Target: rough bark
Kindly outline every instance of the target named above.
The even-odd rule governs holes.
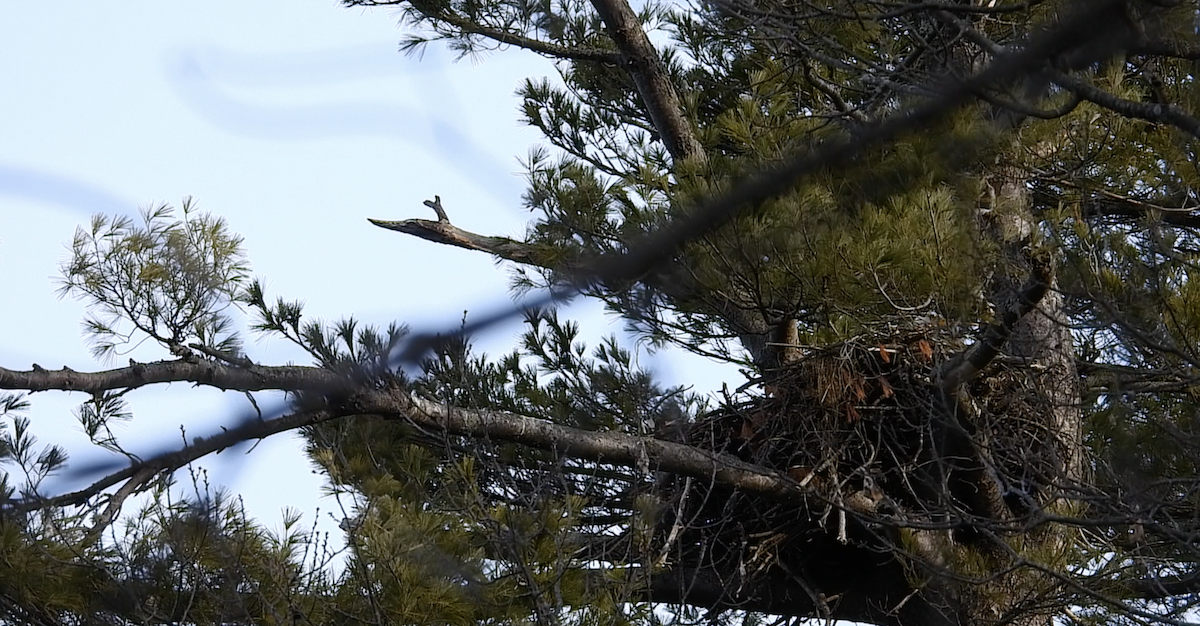
[[[1063,456],[1059,459],[1065,480],[1079,479],[1081,456],[1081,393],[1078,370],[1075,365],[1074,343],[1064,308],[1063,294],[1057,288],[1057,281],[1052,279],[1045,294],[1031,314],[1024,317],[1015,325],[1007,353],[1041,370],[1045,403],[1050,409],[1049,417],[1051,429]],[[1036,221],[1031,210],[1031,192],[1027,176],[1011,170],[1002,170],[997,183],[997,201],[1002,205],[1000,230],[997,234],[1009,251],[1009,258],[1018,268],[1027,271],[1037,262],[1028,252]],[[1002,280],[997,286],[1000,297],[1009,302],[1022,299],[1022,292]]]
[[[50,504],[75,504],[148,468],[170,470],[238,443],[349,415],[370,414],[406,421],[451,434],[513,442],[574,457],[637,468],[648,465],[667,471],[782,499],[802,499],[806,491],[789,477],[771,469],[755,466],[730,456],[652,438],[580,429],[502,411],[467,410],[432,402],[398,389],[362,390],[352,382],[317,367],[255,368],[262,371],[232,371],[218,364],[195,364],[180,360],[139,364],[136,374],[127,369],[97,372],[0,370],[0,389],[25,389],[99,392],[136,387],[153,382],[191,382],[227,390],[257,391],[274,370],[285,370],[286,380],[312,393],[324,389],[326,408],[265,420],[251,419],[211,437],[195,437],[187,448],[148,458],[110,476],[84,490],[56,498]]]
[[[326,392],[350,386],[344,378],[326,369],[306,366],[260,366],[236,367],[214,361],[187,358],[178,360],[147,363],[133,362],[127,367],[97,372],[78,372],[65,367],[55,370],[48,370],[35,364],[31,370],[21,371],[0,367],[0,389],[36,391],[55,390],[95,393],[115,389],[133,389],[152,384],[187,381],[224,390],[251,391],[269,390]]]
[[[640,20],[625,0],[592,0],[592,4],[601,18],[609,35],[624,58],[625,65],[637,88],[651,121],[670,154],[678,161],[704,162],[708,157],[684,111],[676,89],[666,71],[665,65],[642,27]]]

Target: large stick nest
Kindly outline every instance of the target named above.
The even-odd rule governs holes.
[[[766,574],[795,578],[809,562],[828,562],[828,551],[852,549],[854,545],[882,548],[880,541],[896,543],[902,520],[969,526],[982,510],[1012,517],[1035,496],[1034,490],[1055,475],[1054,435],[1045,431],[1047,407],[1040,394],[1038,369],[999,359],[950,399],[933,378],[935,365],[964,349],[961,341],[934,331],[853,340],[813,352],[773,373],[759,398],[717,410],[691,425],[687,442],[787,473],[809,492],[804,503],[784,503],[747,495],[696,479],[666,478],[658,486],[663,505],[657,536],[662,562],[676,561],[734,569],[750,580]],[[989,490],[998,506],[981,506],[971,500]],[[989,481],[988,490],[972,482]]]

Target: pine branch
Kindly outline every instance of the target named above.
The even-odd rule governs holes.
[[[814,149],[799,151],[773,168],[765,168],[741,180],[728,192],[701,203],[688,212],[688,217],[674,221],[655,231],[625,244],[629,252],[595,255],[580,262],[576,271],[576,291],[589,284],[615,284],[643,278],[664,265],[688,242],[696,241],[725,225],[736,215],[756,209],[771,199],[789,191],[805,176],[849,163],[865,151],[941,120],[980,91],[1027,76],[1043,66],[1046,59],[1102,37],[1115,37],[1114,14],[1121,4],[1115,0],[1093,2],[1027,41],[1025,45],[1010,51],[1001,51],[986,68],[967,80],[947,86],[941,93],[922,104],[906,108],[851,136],[831,140]],[[483,238],[450,226],[426,221],[408,220],[388,226],[372,221],[378,225],[443,243],[476,250],[500,249],[511,242],[500,238]],[[595,0],[597,4],[631,16],[633,11],[621,0]],[[635,39],[650,46],[639,26],[636,33],[624,32],[627,46]],[[448,329],[440,336],[458,336],[459,330]],[[745,328],[752,329],[763,321],[751,319]],[[628,28],[634,26],[624,21],[615,20]],[[419,356],[417,351],[411,351],[408,356]],[[513,256],[518,249],[506,252]]]
[[[596,62],[608,65],[619,65],[622,60],[621,55],[613,51],[596,48],[582,48],[565,46],[527,37],[499,29],[488,27],[449,13],[426,14],[430,18],[442,21],[459,29],[463,32],[488,38],[502,44],[511,45],[553,58]]]
[[[1175,103],[1151,103],[1137,102],[1123,98],[1099,88],[1080,78],[1059,70],[1048,67],[1044,72],[1050,81],[1071,92],[1075,96],[1126,117],[1174,126],[1196,137],[1200,137],[1200,120],[1190,115]],[[961,29],[964,36],[994,55],[1004,54],[1007,50],[961,18],[945,12],[934,14]],[[1007,106],[1012,110],[1024,114],[1020,106]],[[1127,39],[1134,33],[1122,32],[1121,39]],[[1138,43],[1150,45],[1143,35]]]
[[[235,366],[244,367],[249,367],[254,366],[254,363],[246,357],[225,352],[205,345],[200,343],[195,342],[188,344],[188,347],[198,351],[210,357]]]
[[[674,253],[687,243],[698,239],[728,223],[734,216],[761,206],[769,200],[792,189],[799,180],[814,173],[850,163],[865,151],[942,120],[980,90],[1007,83],[1028,75],[1043,65],[1046,59],[1074,45],[1081,45],[1095,38],[1112,35],[1112,14],[1120,3],[1108,0],[1091,3],[1030,40],[1018,49],[1000,54],[983,70],[969,79],[947,87],[937,96],[920,105],[909,107],[856,134],[840,140],[831,140],[814,149],[802,151],[786,159],[777,167],[763,170],[740,181],[728,192],[694,207],[685,219],[678,220],[628,245],[629,253],[599,256],[582,264],[582,270],[605,280],[643,276],[655,267],[668,261]]]
[[[303,366],[265,366],[253,365],[233,367],[217,362],[181,359],[146,363],[133,363],[128,367],[95,372],[78,372],[65,367],[60,370],[47,370],[36,365],[30,371],[19,371],[0,367],[0,389],[36,391],[55,390],[95,393],[118,389],[132,389],[152,384],[176,382],[189,382],[225,390],[248,391],[272,390],[291,391],[329,391],[346,388],[348,384],[345,379],[325,369]]]
[[[598,48],[566,46],[533,38],[498,28],[483,25],[470,19],[444,11],[431,11],[404,0],[345,0],[347,6],[369,7],[406,5],[421,12],[424,17],[434,22],[441,22],[469,35],[478,35],[502,44],[511,45],[553,58],[580,61],[589,61],[613,65],[619,64],[622,59],[621,55],[613,51]]]
[[[1141,221],[1151,216],[1167,224],[1192,228],[1200,226],[1200,207],[1186,194],[1173,194],[1155,198],[1138,197],[1102,189],[1090,189],[1067,177],[1052,175],[1044,171],[1034,170],[1038,180],[1048,183],[1080,190],[1084,196],[1080,210],[1084,217],[1112,218],[1113,222],[1127,218],[1131,221]],[[1040,204],[1050,207],[1058,206],[1063,199],[1043,186],[1033,191],[1039,198]]]
[[[1190,115],[1176,104],[1149,103],[1137,102],[1119,97],[1101,89],[1079,78],[1055,70],[1047,73],[1053,82],[1086,100],[1123,116],[1174,126],[1200,139],[1200,120]]]

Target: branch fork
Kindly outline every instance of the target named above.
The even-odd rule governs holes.
[[[437,220],[411,219],[392,221],[367,218],[371,223],[382,228],[407,234],[436,243],[489,253],[500,258],[523,264],[543,265],[537,261],[531,246],[508,238],[481,235],[463,230],[452,225],[438,195],[432,200],[425,200],[423,204],[435,212]]]

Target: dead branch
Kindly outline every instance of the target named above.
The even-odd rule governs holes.
[[[436,221],[420,219],[412,219],[393,221],[369,219],[372,224],[387,229],[411,235],[431,242],[484,252],[506,260],[527,265],[546,267],[538,259],[531,246],[508,238],[482,235],[463,230],[451,224],[445,211],[441,204],[440,196],[436,196],[433,201],[426,200],[424,204],[434,210],[438,218]]]
[[[368,218],[371,223],[379,227],[414,236],[427,241],[488,253],[498,258],[529,266],[562,271],[569,273],[578,271],[579,267],[552,267],[544,262],[534,246],[504,237],[481,235],[458,228],[450,222],[439,195],[433,201],[427,200],[423,203],[435,211],[438,220],[411,219],[395,221],[380,220]],[[756,361],[767,352],[766,337],[771,328],[758,312],[750,309],[722,294],[707,297],[710,306],[735,329],[743,345],[751,354]],[[697,295],[686,280],[659,281],[656,287],[676,297],[691,298]]]

